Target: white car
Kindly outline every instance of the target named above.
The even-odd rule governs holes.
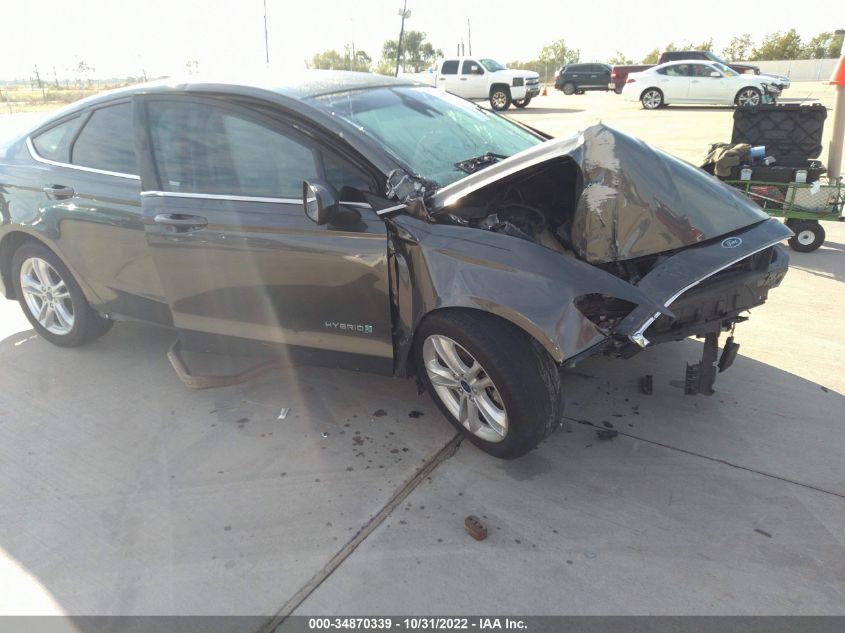
[[[681,60],[658,65],[641,72],[629,74],[622,92],[623,98],[632,101],[640,101],[645,109],[655,109],[671,103],[693,103],[725,105],[754,106],[764,102],[764,96],[774,98],[780,94],[780,88],[771,77],[749,74],[739,74],[722,63],[698,60]]]

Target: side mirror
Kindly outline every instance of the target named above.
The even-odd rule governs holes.
[[[718,78],[722,76],[718,71],[711,71],[710,76],[711,77]]]
[[[337,215],[339,208],[336,192],[327,184],[317,181],[309,182],[304,180],[303,185],[303,208],[306,216],[318,225],[324,225],[330,222],[333,216]]]

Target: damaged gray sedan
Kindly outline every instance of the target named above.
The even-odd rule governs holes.
[[[486,452],[509,459],[528,452],[560,423],[562,397],[560,369],[598,353],[627,358],[648,346],[694,335],[705,339],[702,361],[687,368],[687,392],[711,394],[716,373],[729,367],[738,350],[731,335],[719,357],[718,336],[731,330],[783,280],[789,260],[779,243],[791,232],[736,192],[696,168],[603,125],[597,125],[569,138],[555,139],[435,89],[377,75],[314,72],[289,85],[221,81],[145,84],[83,100],[0,148],[0,289],[8,299],[17,299],[36,331],[55,344],[74,347],[107,333],[114,320],[139,320],[174,328],[184,349],[252,354],[416,378],[455,426]]]

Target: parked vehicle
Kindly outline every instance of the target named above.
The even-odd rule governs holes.
[[[617,94],[621,94],[630,73],[645,71],[655,66],[674,61],[681,61],[698,60],[711,61],[723,64],[738,74],[750,74],[761,75],[759,67],[742,64],[730,63],[725,61],[710,51],[666,51],[661,54],[656,65],[647,64],[614,66],[611,71],[611,79],[609,89],[614,90]],[[779,85],[782,91],[790,87],[790,78],[781,75],[765,74],[770,79],[770,83]]]
[[[610,79],[611,65],[597,63],[579,64],[564,65],[555,76],[555,88],[568,95],[575,94],[582,94],[588,90],[598,90],[607,91]]]
[[[640,101],[645,109],[654,109],[673,103],[687,103],[746,106],[755,106],[765,102],[773,102],[780,93],[779,88],[769,83],[768,77],[755,75],[739,75],[726,66],[717,62],[690,62],[680,61],[659,65],[642,72],[629,74],[622,96],[629,101]]]
[[[403,74],[401,76],[424,82],[466,99],[475,100],[489,100],[491,107],[498,111],[507,110],[512,104],[519,108],[526,108],[533,97],[540,94],[539,74],[533,71],[509,69],[495,60],[488,58],[455,57],[442,60],[436,68],[423,73]]]
[[[77,102],[0,148],[0,292],[18,301],[36,332],[54,344],[75,347],[105,334],[116,319],[141,320],[175,329],[185,346],[278,350],[284,359],[417,378],[453,425],[485,451],[505,459],[521,456],[557,427],[561,414],[561,368],[598,353],[627,357],[652,344],[704,334],[706,354],[715,357],[719,334],[746,318],[740,314],[762,303],[787,272],[788,257],[779,243],[791,232],[739,193],[688,164],[603,125],[557,140],[441,91],[401,79],[366,74],[314,71],[292,84],[169,82],[129,87]],[[705,355],[686,380],[703,393],[711,393],[716,367]],[[719,367],[728,368],[737,346],[728,342]]]

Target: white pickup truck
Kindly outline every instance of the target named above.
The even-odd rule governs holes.
[[[402,75],[437,87],[455,95],[474,100],[489,100],[493,109],[499,111],[508,109],[512,103],[519,108],[527,107],[532,98],[540,94],[539,75],[532,71],[510,69],[490,58],[452,57],[440,61],[436,67],[424,72]]]

